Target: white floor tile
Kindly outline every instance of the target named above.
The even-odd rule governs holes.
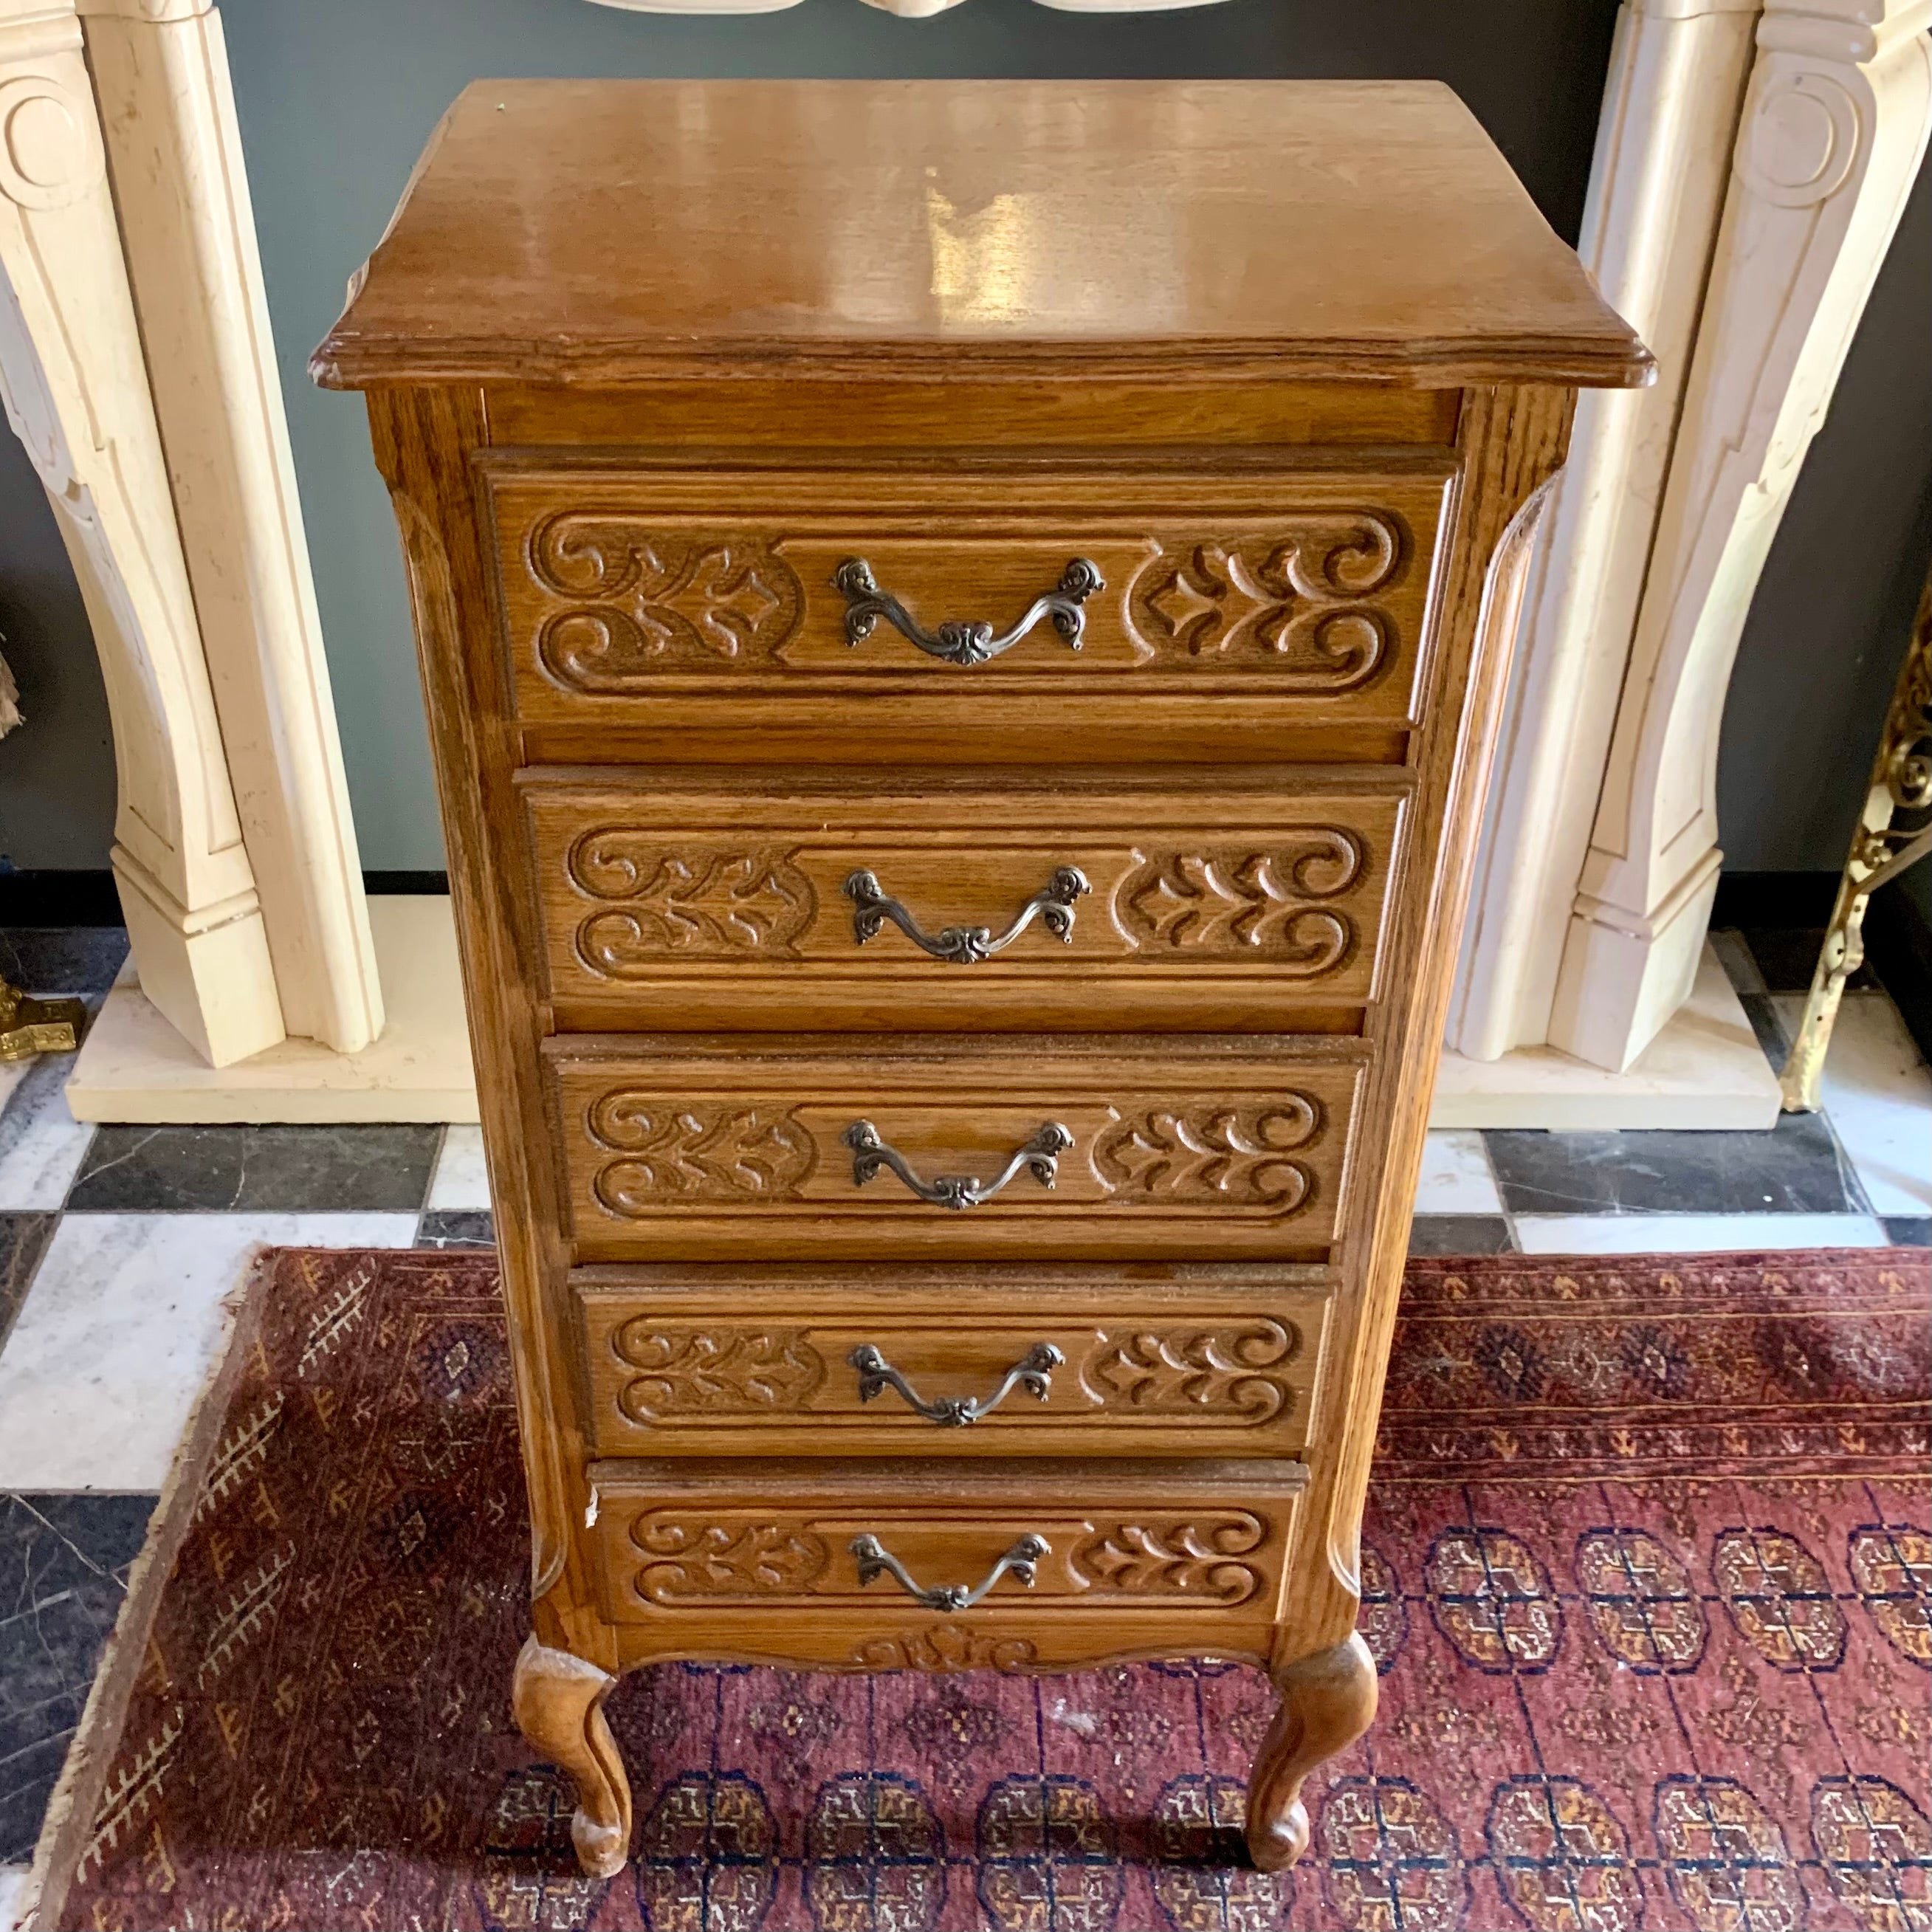
[[[1503,1207],[1480,1131],[1471,1130],[1431,1131],[1426,1136],[1415,1212],[1425,1214],[1500,1214]]]
[[[23,1916],[26,1885],[30,1872],[27,1866],[0,1865],[0,1932],[13,1932]]]
[[[487,1210],[491,1207],[481,1130],[474,1126],[452,1125],[447,1128],[425,1205],[427,1211]]]
[[[1932,1212],[1932,1075],[1888,994],[1874,989],[1844,996],[1830,1040],[1820,1092],[1823,1109],[1854,1168],[1874,1213],[1888,1216],[1923,1216]],[[1772,1002],[1789,1036],[1795,1036],[1804,1004],[1802,995],[1780,995]]]
[[[1888,1239],[1881,1222],[1870,1216],[1774,1213],[1761,1214],[1634,1214],[1516,1216],[1513,1222],[1520,1246],[1525,1253],[1596,1255],[1659,1252],[1691,1253],[1886,1246]]]
[[[63,1204],[93,1130],[74,1120],[62,1091],[76,1057],[71,1054],[45,1055],[8,1071],[18,1075],[4,1091],[4,1111],[0,1112],[0,1210],[56,1210]]]
[[[221,1301],[241,1281],[250,1250],[256,1245],[402,1247],[414,1239],[413,1214],[69,1214],[58,1226],[0,1359],[0,1490],[159,1490],[222,1332]]]

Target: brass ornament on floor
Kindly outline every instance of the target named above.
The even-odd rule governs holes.
[[[86,1021],[84,1003],[76,998],[40,999],[28,994],[7,982],[0,980],[0,1062],[15,1062],[44,1054],[74,1051]]]
[[[1855,832],[1802,1018],[1780,1079],[1783,1111],[1815,1112],[1829,1040],[1844,986],[1863,962],[1862,921],[1871,894],[1932,852],[1932,824],[1901,829],[1893,823],[1897,814],[1932,810],[1932,576],[1929,576],[1882,734],[1858,828]]]

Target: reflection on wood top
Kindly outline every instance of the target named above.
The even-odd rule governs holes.
[[[512,81],[473,83],[451,110],[311,371],[330,387],[396,380],[609,382],[715,373],[1037,374],[1342,375],[1430,385],[1528,380],[1628,386],[1648,380],[1650,358],[1540,214],[1474,118],[1448,88],[1430,82]]]

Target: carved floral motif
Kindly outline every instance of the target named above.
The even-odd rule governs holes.
[[[1283,1214],[1299,1211],[1312,1198],[1316,1183],[1309,1166],[1288,1156],[1318,1140],[1324,1126],[1323,1109],[1310,1096],[1289,1092],[1252,1108],[1204,1106],[1197,1112],[1155,1106],[1123,1119],[1103,1132],[1094,1146],[1095,1171],[1117,1195],[1156,1201],[1266,1208]]]
[[[630,1541],[650,1560],[638,1573],[634,1586],[640,1598],[668,1606],[692,1599],[796,1594],[808,1589],[826,1570],[830,1554],[823,1538],[794,1526],[771,1522],[697,1522],[659,1512],[639,1516],[630,1526]]]
[[[1210,1420],[1229,1416],[1250,1424],[1264,1424],[1293,1408],[1297,1394],[1286,1371],[1301,1352],[1300,1331],[1272,1320],[1258,1320],[1212,1328],[1138,1333],[1121,1339],[1111,1338],[1094,1350],[1079,1366],[1081,1384],[1099,1402],[1147,1414],[1186,1413]]]
[[[664,674],[711,670],[746,660],[767,661],[797,626],[804,605],[798,578],[767,541],[738,536],[685,539],[655,532],[642,520],[593,512],[569,512],[547,517],[530,532],[526,557],[532,581],[550,597],[574,602],[545,619],[538,633],[537,656],[550,677],[565,687],[594,694],[632,692]]]
[[[992,1636],[952,1622],[940,1622],[896,1636],[870,1638],[856,1646],[851,1654],[853,1664],[868,1671],[913,1670],[938,1672],[981,1669],[1014,1670],[1028,1668],[1036,1658],[1036,1647],[1028,1640]]]
[[[1337,694],[1354,689],[1372,680],[1388,658],[1396,634],[1394,618],[1370,600],[1397,580],[1410,545],[1402,525],[1390,513],[1366,512],[1298,517],[1264,535],[1225,542],[1208,538],[1166,551],[1137,578],[1128,595],[1129,620],[1153,653],[1234,668],[1265,668],[1288,688]]]
[[[623,1384],[617,1396],[618,1406],[629,1420],[644,1426],[686,1414],[758,1414],[798,1410],[820,1384],[825,1372],[824,1360],[796,1330],[730,1330],[722,1334],[692,1330],[668,1329],[645,1316],[626,1323],[613,1337],[613,1348],[622,1363],[640,1372]]]
[[[1267,1538],[1268,1525],[1252,1514],[1230,1511],[1198,1516],[1112,1524],[1077,1545],[1070,1559],[1072,1574],[1095,1592],[1135,1595],[1173,1594],[1206,1597],[1225,1606],[1244,1602],[1261,1587],[1263,1576],[1258,1568],[1236,1559],[1258,1550]]]
[[[593,898],[621,903],[586,916],[577,929],[576,949],[579,959],[593,974],[620,979],[639,976],[664,958],[727,959],[755,954],[795,957],[794,942],[814,915],[817,895],[788,853],[770,849],[668,850],[636,827],[609,826],[586,832],[572,845],[564,866],[571,886]]]
[[[589,1108],[586,1130],[594,1145],[624,1156],[602,1165],[592,1180],[592,1192],[607,1212],[633,1218],[677,1204],[781,1198],[789,1195],[814,1165],[814,1144],[810,1135],[790,1113],[756,1103],[677,1104],[656,1094],[621,1089],[602,1096]]]
[[[1123,881],[1118,894],[1118,920],[1124,932],[1136,942],[1198,955],[1266,954],[1271,964],[1298,976],[1316,977],[1345,963],[1355,952],[1358,934],[1353,919],[1328,905],[1308,903],[1336,898],[1360,884],[1366,868],[1366,850],[1358,836],[1338,827],[1318,827],[1292,836],[1292,841],[1268,850],[1176,851],[1154,854]]]

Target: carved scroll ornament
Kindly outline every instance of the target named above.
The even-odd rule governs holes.
[[[796,1330],[696,1330],[668,1328],[648,1317],[638,1317],[625,1324],[613,1337],[612,1346],[620,1362],[636,1372],[618,1392],[617,1405],[628,1419],[644,1426],[682,1418],[793,1412],[802,1408],[824,1381],[825,1361]]]
[[[1268,1535],[1268,1525],[1247,1512],[1229,1511],[1187,1518],[1110,1524],[1080,1544],[1072,1555],[1071,1569],[1092,1594],[1133,1596],[1178,1595],[1209,1599],[1219,1606],[1229,1606],[1245,1601],[1260,1588],[1264,1578],[1259,1568],[1238,1559],[1260,1550]]]
[[[1291,1156],[1318,1142],[1325,1123],[1320,1104],[1307,1096],[1288,1093],[1254,1108],[1203,1106],[1196,1111],[1152,1107],[1123,1119],[1102,1134],[1094,1148],[1094,1169],[1118,1196],[1160,1202],[1264,1208],[1287,1214],[1299,1211],[1312,1199],[1316,1184],[1312,1169]]]
[[[785,1198],[810,1170],[815,1158],[812,1137],[788,1112],[758,1103],[680,1105],[655,1095],[620,1089],[599,1099],[590,1109],[586,1126],[593,1144],[622,1156],[600,1167],[592,1183],[593,1193],[607,1211],[623,1218],[647,1215],[668,1204],[733,1203]]]
[[[1360,938],[1354,920],[1330,904],[1360,885],[1366,870],[1366,851],[1359,835],[1339,827],[1316,827],[1291,835],[1270,850],[1178,850],[1155,854],[1124,881],[1116,896],[1116,916],[1121,929],[1138,944],[1212,958],[1264,955],[1272,965],[1296,977],[1316,978],[1346,964],[1355,952]]]
[[[1233,540],[1204,538],[1167,549],[1137,576],[1127,598],[1130,621],[1154,655],[1238,670],[1263,670],[1285,688],[1336,695],[1366,685],[1392,657],[1397,634],[1393,614],[1373,600],[1400,580],[1411,544],[1405,528],[1390,512],[1364,512],[1294,518],[1260,536]]]
[[[586,831],[572,844],[565,862],[566,878],[574,889],[591,898],[616,902],[581,920],[574,934],[574,947],[580,962],[593,974],[620,980],[644,976],[665,959],[718,960],[752,956],[796,957],[795,941],[811,923],[818,902],[811,884],[786,851],[668,849],[640,828],[616,826]]]
[[[797,576],[766,540],[732,536],[686,539],[656,535],[640,520],[592,512],[556,513],[538,524],[530,536],[525,557],[532,582],[547,595],[570,604],[544,621],[537,638],[538,658],[555,682],[585,694],[619,694],[634,689],[640,676],[717,669],[742,661],[767,661],[799,624],[803,597]]]
[[[1095,1401],[1107,1408],[1144,1414],[1186,1414],[1204,1421],[1234,1418],[1251,1425],[1263,1424],[1294,1408],[1297,1391],[1286,1371],[1301,1352],[1300,1330],[1270,1319],[1214,1328],[1140,1331],[1106,1341],[1080,1364],[1080,1386]]]
[[[698,1522],[658,1513],[640,1516],[631,1526],[631,1542],[648,1559],[634,1578],[637,1593],[647,1601],[665,1606],[720,1598],[795,1595],[807,1592],[823,1575],[830,1557],[825,1540],[802,1526],[777,1521]]]

